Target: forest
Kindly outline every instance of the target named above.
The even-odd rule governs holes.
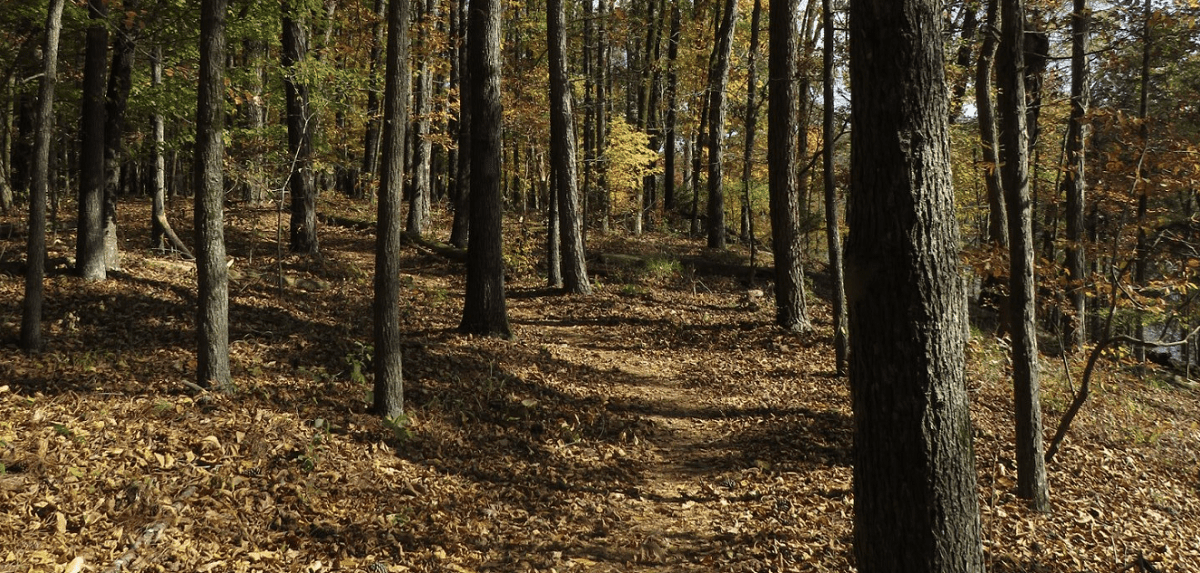
[[[0,7],[0,572],[169,571],[906,572],[1179,572],[1200,570],[1200,251],[1200,3],[1189,0],[76,0],[5,0]]]

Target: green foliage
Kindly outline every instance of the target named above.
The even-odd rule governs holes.
[[[392,432],[393,436],[399,443],[403,444],[412,438],[413,434],[410,428],[413,422],[410,416],[402,414],[384,419],[384,425]]]
[[[350,381],[359,385],[366,385],[367,381],[365,372],[370,368],[373,361],[374,349],[372,345],[356,341],[355,343],[356,349],[345,356],[345,361],[350,370]]]

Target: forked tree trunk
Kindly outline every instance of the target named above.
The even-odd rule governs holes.
[[[1028,135],[1026,131],[1025,92],[1021,71],[1024,67],[1024,0],[1002,0],[1002,28],[997,73],[1000,91],[1002,173],[1008,211],[1009,253],[1010,258],[1009,301],[1016,431],[1017,495],[1030,502],[1032,510],[1042,512],[1049,510],[1049,502],[1043,451],[1035,309],[1034,254],[1028,164]]]

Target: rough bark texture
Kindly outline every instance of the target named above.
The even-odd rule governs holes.
[[[1086,57],[1090,18],[1086,0],[1074,0],[1072,13],[1071,110],[1068,124],[1066,149],[1067,167],[1063,181],[1065,200],[1066,239],[1065,258],[1068,281],[1068,296],[1071,307],[1065,322],[1064,336],[1068,349],[1080,351],[1086,339],[1086,295],[1086,259],[1084,246],[1086,190],[1085,179],[1085,156],[1083,119],[1086,113],[1088,104],[1086,91],[1088,71]]]
[[[31,194],[29,200],[29,229],[27,241],[27,261],[20,341],[21,348],[27,352],[38,352],[43,348],[42,328],[46,243],[46,204],[48,195],[53,115],[57,71],[58,49],[64,0],[51,0],[47,10],[45,46],[43,52],[43,71],[39,91],[38,127],[35,135]]]
[[[996,130],[995,107],[991,92],[993,67],[997,49],[998,27],[998,0],[988,0],[987,13],[983,33],[983,40],[976,69],[975,96],[983,158],[985,184],[989,208],[988,240],[996,248],[1007,248],[1009,239],[1006,221],[1006,207],[1002,187],[1000,169],[999,144]]]
[[[782,0],[771,4],[769,31],[768,157],[770,214],[772,225],[772,247],[775,263],[776,324],[788,330],[806,330],[810,328],[804,296],[803,273],[801,258],[801,236],[799,226],[800,201],[795,164],[796,156],[797,94],[795,57],[797,44],[794,22],[796,17],[798,4],[797,0]]]
[[[835,101],[833,81],[835,30],[831,0],[823,0],[822,10],[824,35],[823,42],[823,139],[824,143],[823,160],[824,196],[829,271],[832,281],[832,310],[836,372],[845,375],[848,355],[847,313],[844,286],[844,275],[840,220],[840,203],[836,189],[836,175],[834,169],[835,142],[834,123]]]
[[[997,61],[997,74],[1000,94],[1002,173],[1008,213],[1010,267],[1009,300],[1016,428],[1017,494],[1028,500],[1035,511],[1047,511],[1049,505],[1044,459],[1038,374],[1035,307],[1034,251],[1028,165],[1028,135],[1026,130],[1025,89],[1021,71],[1024,67],[1023,0],[1001,0],[1002,14],[1001,44]]]
[[[86,280],[104,280],[106,276],[103,227],[104,177],[105,83],[105,73],[107,61],[107,27],[102,23],[96,23],[88,28],[87,32],[82,101],[80,172],[79,213],[76,252],[76,272]],[[107,10],[101,0],[91,0],[88,5],[90,18],[97,21],[106,18]]]
[[[105,173],[103,223],[105,265],[107,270],[120,270],[120,248],[118,238],[117,207],[120,193],[125,115],[132,83],[132,70],[137,30],[129,19],[121,17],[121,23],[114,38],[111,64],[106,94],[105,117],[104,169]],[[136,12],[140,6],[138,0],[124,0],[122,8],[125,13]]]
[[[384,105],[383,155],[378,208],[374,309],[375,373],[373,398],[375,412],[385,418],[395,418],[403,413],[402,353],[400,327],[400,261],[402,242],[401,212],[404,186],[403,153],[408,125],[407,104],[411,87],[408,69],[408,29],[410,2],[392,0],[388,9],[388,32]]]
[[[566,54],[566,37],[564,26],[563,0],[547,0],[547,27],[549,39],[550,72],[551,140],[550,150],[553,176],[555,180],[554,189],[557,199],[558,223],[561,240],[561,267],[563,284],[568,293],[590,294],[591,288],[586,266],[581,220],[576,159],[576,143],[574,131],[574,122]]]
[[[308,51],[308,43],[305,19],[299,12],[300,8],[292,0],[286,0],[283,4],[282,62],[286,97],[286,117],[291,165],[291,174],[288,181],[290,194],[290,250],[295,253],[316,254],[319,250],[317,231],[316,202],[316,187],[312,168],[311,119],[308,90],[300,69]]]
[[[471,164],[470,191],[470,237],[468,243],[467,275],[464,310],[460,330],[467,333],[511,337],[507,315],[504,286],[504,262],[502,256],[502,199],[501,195],[502,113],[500,86],[500,31],[502,6],[500,0],[473,0],[470,8],[468,52],[469,83],[472,123],[470,145]]]
[[[721,26],[714,47],[714,62],[709,81],[709,94],[711,101],[709,108],[709,118],[708,207],[708,228],[707,247],[715,249],[725,249],[726,243],[723,179],[723,139],[726,117],[726,88],[730,68],[729,60],[735,23],[737,19],[738,4],[737,0],[726,0]]]
[[[982,573],[984,567],[967,394],[963,376],[966,314],[951,174],[946,89],[943,67],[940,3],[936,0],[852,0],[850,18],[851,80],[853,85],[851,183],[846,269],[851,345],[850,372],[855,431],[854,447],[855,551],[859,573]]]
[[[757,83],[757,55],[759,44],[759,30],[761,19],[762,6],[760,0],[755,0],[752,9],[750,43],[747,56],[747,93],[745,106],[742,184],[743,188],[743,196],[740,239],[748,243],[751,251],[751,259],[755,258],[756,243],[752,240],[753,230],[753,220],[750,187],[754,164],[754,150],[757,127],[757,113],[758,109],[757,98],[759,87]]]
[[[414,137],[414,171],[412,175],[413,188],[406,225],[407,234],[422,236],[429,222],[432,193],[431,174],[431,164],[433,148],[430,138],[431,126],[430,114],[432,109],[433,89],[433,70],[430,64],[431,55],[426,55],[421,60],[416,78],[417,90],[414,99],[414,126],[416,130]],[[433,30],[432,22],[438,18],[438,0],[428,0],[424,5],[418,27],[422,35],[419,44],[422,50],[429,50],[429,35]]]
[[[224,192],[223,169],[225,31],[227,0],[202,0],[201,11],[200,59],[195,154],[195,191],[194,220],[198,283],[197,339],[197,384],[231,392],[233,386],[229,363],[228,322],[228,275],[223,226],[223,208]]]

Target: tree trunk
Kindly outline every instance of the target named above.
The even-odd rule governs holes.
[[[984,566],[964,360],[966,314],[952,182],[940,14],[942,3],[934,0],[897,0],[878,2],[857,0],[850,2],[851,81],[853,85],[850,232],[845,251],[851,346],[850,369],[855,432],[854,445],[855,553],[860,573],[983,573]]]
[[[1071,108],[1067,131],[1067,163],[1062,186],[1066,198],[1065,211],[1067,244],[1065,251],[1068,282],[1068,296],[1071,308],[1065,322],[1064,336],[1068,350],[1081,351],[1086,340],[1086,299],[1085,208],[1085,152],[1083,119],[1086,114],[1088,104],[1086,91],[1088,71],[1086,57],[1090,20],[1086,0],[1074,0],[1072,13]]]
[[[468,244],[466,289],[462,322],[459,328],[466,333],[512,337],[507,315],[504,286],[504,267],[502,241],[502,209],[501,185],[502,125],[500,38],[502,5],[500,0],[473,0],[470,12],[468,58],[471,117],[470,238]]]
[[[470,23],[467,15],[468,1],[459,0],[459,8],[460,36],[463,44],[459,47],[460,76],[459,103],[459,125],[458,138],[457,193],[454,206],[454,215],[451,234],[449,241],[451,245],[464,249],[469,242],[471,189],[470,185],[471,173],[470,155],[471,151],[471,128],[472,124],[470,99],[471,91],[471,71],[468,64]]]
[[[669,70],[668,75],[666,124],[665,129],[665,139],[664,208],[667,213],[675,211],[675,193],[677,138],[678,72],[678,52],[681,35],[681,12],[679,7],[678,0],[671,0],[671,25],[668,52],[668,62]]]
[[[152,119],[154,138],[154,168],[152,172],[152,218],[151,222],[152,232],[151,248],[165,248],[168,244],[179,251],[188,259],[194,259],[194,256],[172,229],[167,218],[165,206],[166,192],[166,174],[165,157],[163,151],[165,147],[165,122],[162,113],[156,108]],[[157,87],[162,84],[162,54],[161,47],[155,46],[151,61],[152,86]]]
[[[988,241],[997,249],[1007,249],[1009,241],[1006,219],[1007,212],[1001,180],[1000,147],[996,131],[995,108],[991,92],[993,64],[996,55],[999,30],[997,26],[999,0],[987,0],[987,13],[981,49],[976,70],[975,95],[981,143],[984,161],[984,173],[989,209]]]
[[[586,267],[577,181],[576,150],[573,113],[566,54],[566,37],[564,26],[563,0],[547,0],[547,21],[550,73],[551,138],[550,147],[554,193],[556,197],[557,210],[562,262],[562,280],[567,292],[578,294],[590,294],[591,288]]]
[[[200,60],[195,152],[195,200],[194,211],[197,258],[198,295],[197,332],[198,339],[197,380],[199,385],[226,391],[234,390],[229,363],[228,323],[228,272],[224,239],[223,218],[224,185],[223,176],[224,146],[223,142],[224,110],[225,23],[228,0],[202,0],[201,11]]]
[[[368,77],[367,102],[366,112],[367,118],[364,134],[362,169],[354,191],[354,197],[359,198],[365,197],[379,168],[379,152],[381,129],[381,111],[379,83],[379,73],[382,65],[383,39],[383,25],[387,17],[385,0],[374,0],[370,56],[370,69]]]
[[[796,71],[797,35],[794,24],[798,6],[797,0],[783,0],[771,5],[769,29],[768,160],[770,213],[772,225],[772,246],[775,264],[776,323],[788,331],[805,331],[811,328],[805,302],[799,224],[800,200],[795,167],[797,146],[797,98]]]
[[[823,42],[823,139],[824,143],[823,158],[823,172],[827,245],[829,260],[829,273],[832,279],[832,311],[836,372],[845,375],[848,355],[847,320],[840,226],[840,204],[837,194],[834,164],[835,150],[834,116],[835,106],[833,75],[835,32],[831,0],[823,0],[822,10],[824,35]]]
[[[1006,195],[1010,249],[1009,301],[1016,427],[1017,494],[1028,500],[1035,511],[1048,511],[1049,505],[1043,450],[1036,330],[1035,269],[1029,182],[1024,83],[1021,72],[1024,68],[1024,0],[1002,0],[1002,28],[997,73],[1000,91],[1001,138],[1003,187]]]
[[[751,259],[755,258],[755,243],[753,239],[753,208],[750,190],[754,162],[753,157],[757,126],[756,124],[758,107],[756,99],[759,88],[757,84],[757,55],[759,43],[759,30],[761,19],[761,0],[754,0],[751,19],[751,31],[750,44],[747,56],[747,92],[745,110],[742,184],[743,188],[742,219],[740,238],[749,244],[751,252]]]
[[[404,175],[403,153],[409,121],[408,106],[411,80],[408,68],[410,3],[402,0],[391,0],[387,13],[388,30],[383,131],[383,159],[379,194],[376,242],[376,260],[374,306],[375,373],[373,399],[375,413],[389,420],[403,415],[402,339],[400,329],[400,262],[402,247],[402,229],[400,216],[403,200]]]
[[[39,351],[43,348],[42,325],[42,316],[46,251],[46,206],[49,186],[52,131],[59,41],[64,0],[51,0],[47,10],[45,46],[43,52],[43,72],[40,84],[39,105],[37,120],[38,125],[35,136],[31,195],[29,199],[29,228],[27,240],[27,260],[20,341],[21,349],[30,353]]]
[[[137,30],[129,19],[121,18],[122,24],[114,38],[112,58],[105,103],[105,119],[104,166],[105,174],[103,224],[105,265],[107,270],[120,270],[120,250],[118,238],[117,206],[120,193],[125,115],[132,83],[132,70]],[[122,7],[123,13],[137,13],[139,0],[124,0]]]
[[[308,49],[308,42],[306,26],[307,18],[302,12],[303,8],[296,4],[296,0],[285,0],[282,4],[282,61],[286,98],[289,156],[291,163],[289,180],[290,202],[289,244],[291,252],[314,255],[319,252],[316,211],[316,189],[312,165],[312,123],[314,115],[310,113],[308,87],[302,73]]]
[[[422,236],[429,221],[432,192],[431,177],[432,143],[430,138],[433,89],[433,67],[429,64],[433,54],[425,53],[422,58],[416,78],[417,90],[414,100],[413,111],[416,116],[415,120],[413,189],[406,227],[408,235]],[[429,35],[432,31],[432,22],[438,18],[438,0],[426,0],[424,4],[418,26],[421,36],[417,45],[424,51],[431,51]]]
[[[82,99],[80,174],[79,213],[76,256],[76,272],[86,280],[103,280],[107,277],[104,256],[104,195],[105,69],[107,62],[107,26],[101,21],[107,18],[107,8],[102,0],[88,0],[89,17],[94,23],[88,28],[84,72]]]
[[[1140,136],[1143,150],[1149,148],[1148,104],[1150,83],[1150,62],[1152,51],[1151,24],[1152,9],[1150,0],[1144,0],[1143,7],[1142,53],[1139,95],[1139,104]],[[1135,255],[1134,278],[1136,287],[1140,288],[1146,286],[1149,262],[1149,247],[1145,224],[1148,207],[1146,184],[1138,185],[1141,190],[1137,200],[1137,239]],[[1138,313],[1135,317],[1136,339],[1146,340],[1143,318]],[[1145,346],[1136,343],[1133,348],[1135,360],[1145,362]],[[1139,164],[1139,172],[1135,174],[1139,181],[1146,175]]]
[[[964,71],[961,78],[953,87],[950,102],[950,113],[949,120],[951,124],[955,123],[961,114],[967,86],[967,80],[969,76],[965,71],[970,67],[971,59],[972,45],[978,25],[977,18],[978,0],[972,0],[964,3],[962,25],[960,29],[960,44],[957,50],[955,64]]]
[[[598,174],[596,186],[600,197],[601,223],[601,232],[606,235],[611,228],[612,198],[605,174],[607,164],[608,106],[608,65],[607,7],[610,0],[599,0],[597,14],[596,64],[595,69],[596,80],[595,129],[596,170]]]
[[[721,26],[714,44],[714,66],[711,71],[709,83],[709,93],[711,100],[709,108],[709,124],[708,203],[708,228],[707,247],[713,249],[725,249],[726,243],[723,180],[723,160],[724,134],[726,115],[726,100],[725,93],[729,72],[729,61],[738,7],[738,0],[726,0]]]

